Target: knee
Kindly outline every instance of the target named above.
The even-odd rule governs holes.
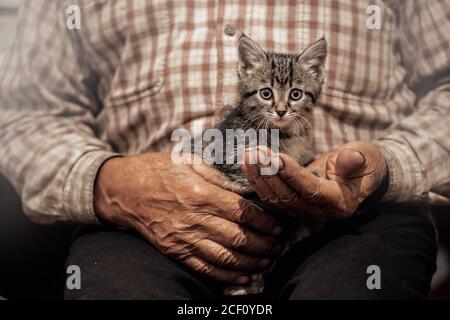
[[[209,299],[212,295],[208,290],[198,279],[182,266],[162,255],[149,244],[137,235],[119,230],[97,229],[87,229],[77,237],[72,246],[69,257],[66,262],[67,266],[74,265],[79,267],[81,278],[80,284],[82,288],[69,290],[66,286],[65,293],[65,299],[189,299],[198,298]]]

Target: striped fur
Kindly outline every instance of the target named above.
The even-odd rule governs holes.
[[[248,37],[244,35],[240,38],[238,47],[239,55],[238,71],[240,78],[240,89],[241,99],[240,103],[226,118],[218,127],[225,136],[225,129],[270,129],[278,129],[280,138],[280,151],[291,156],[303,164],[312,159],[312,146],[311,139],[313,106],[320,94],[323,82],[323,67],[327,53],[327,44],[325,40],[321,39],[314,43],[301,53],[297,54],[290,54],[267,52]],[[251,191],[250,186],[241,171],[238,163],[232,164],[215,164],[223,173],[245,191]],[[293,89],[299,89],[302,96],[297,100],[289,99]],[[272,93],[272,99],[264,99],[260,91],[268,88]],[[224,151],[227,144],[235,144],[233,150],[237,151],[236,140],[228,141],[224,140]],[[235,155],[226,154],[226,158],[235,158]],[[286,112],[282,117],[276,112]]]

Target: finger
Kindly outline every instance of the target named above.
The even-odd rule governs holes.
[[[270,264],[270,260],[266,258],[256,257],[250,256],[225,247],[209,239],[203,239],[196,243],[195,247],[193,249],[194,254],[206,261],[216,266],[229,269],[244,271],[250,271],[261,270],[268,267]]]
[[[281,253],[282,247],[280,243],[273,237],[253,232],[245,227],[231,221],[218,217],[212,217],[205,222],[205,226],[208,236],[213,240],[229,248],[248,254],[265,257],[269,255],[276,255]]]
[[[284,154],[280,154],[279,156],[283,164],[283,168],[279,172],[280,177],[290,186],[296,191],[302,194],[304,193],[307,194],[313,193],[320,188],[320,182],[319,178],[303,167],[294,159],[289,156]]]
[[[273,176],[264,176],[263,178],[269,189],[276,190],[276,195],[269,199],[270,203],[284,207],[289,207],[289,205],[294,199],[294,198],[298,196],[296,192],[281,179],[277,174]]]
[[[262,164],[268,164],[270,160],[270,157],[272,153],[271,149],[265,146],[261,145],[254,148],[250,148],[245,150],[243,162],[243,164],[251,165]]]
[[[242,170],[247,179],[261,200],[269,202],[277,198],[277,196],[274,190],[270,188],[266,181],[260,174],[260,169],[258,165],[243,165]]]
[[[301,220],[306,223],[324,223],[327,219],[327,217],[322,209],[318,206],[304,200],[291,188],[277,175],[272,176],[264,176],[264,179],[268,187],[267,188],[272,190],[276,190],[276,194],[264,200],[277,207],[284,210],[292,216]]]
[[[326,211],[329,215],[328,219],[343,217],[347,216],[349,212],[354,211],[351,200],[352,192],[347,184],[318,177],[308,170],[299,165],[295,160],[284,154],[280,154],[285,167],[279,173],[280,177],[292,188],[298,193],[300,197],[305,202],[320,208],[319,212]]]
[[[200,258],[191,256],[186,258],[182,261],[186,265],[193,270],[205,276],[221,282],[238,285],[243,285],[247,284],[250,280],[248,276],[241,272],[230,270],[224,269],[213,265]]]
[[[307,202],[321,206],[334,204],[339,196],[342,196],[342,190],[339,189],[338,184],[334,181],[323,179],[317,176],[297,163],[297,161],[284,154],[280,154],[284,167],[279,173],[280,177]]]
[[[260,179],[264,180],[265,187],[263,192],[262,190],[259,195],[263,200],[285,210],[293,216],[301,219],[305,222],[314,223],[324,223],[328,218],[320,207],[309,202],[301,198],[298,193],[294,190],[280,178],[280,175],[275,175],[258,176]],[[276,161],[284,170],[285,165],[282,159],[280,159],[280,154],[272,154],[270,161]],[[265,167],[270,166],[270,162],[263,165],[257,165],[260,167]],[[255,171],[260,169],[254,169],[255,166],[249,166],[251,170]],[[262,195],[266,197],[262,198]],[[257,190],[256,185],[255,188]]]
[[[277,197],[272,204],[280,208],[285,210],[294,217],[299,218],[308,222],[317,222],[315,223],[323,222],[324,217],[323,212],[319,207],[313,204],[308,202],[300,197],[293,189],[282,180],[279,175],[272,176],[263,176],[269,188],[277,191]]]
[[[357,176],[360,171],[364,166],[365,162],[365,158],[363,154],[359,151],[348,148],[344,148],[337,154],[336,165],[336,175],[343,177],[352,177]]]
[[[241,165],[241,169],[249,182],[250,183],[261,200],[266,201],[276,199],[276,192],[269,187],[261,175],[261,165],[265,166],[270,164],[270,160],[269,156],[271,153],[269,148],[263,147],[259,147],[254,149],[246,150],[245,157],[244,156],[245,162]]]
[[[280,235],[282,231],[279,221],[272,215],[266,212],[251,202],[244,199],[240,196],[234,193],[229,192],[225,193],[221,192],[222,193],[213,193],[210,197],[211,202],[217,214],[226,219],[241,225],[248,226],[265,233],[276,235]]]

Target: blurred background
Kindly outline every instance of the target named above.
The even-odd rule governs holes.
[[[20,198],[4,176],[0,174],[0,296],[9,299],[62,299],[65,282],[65,262],[74,226],[43,226],[32,224],[24,215],[21,209]],[[19,5],[20,0],[0,0],[0,66],[2,62],[2,58],[14,39]]]
[[[4,52],[11,42],[13,38],[16,25],[16,18],[19,4],[19,0],[0,0],[0,53]]]
[[[32,224],[21,212],[20,199],[8,181],[0,173],[0,296],[10,299],[62,299],[65,280],[64,264],[74,227],[70,226],[41,226]],[[432,291],[428,299],[450,299],[450,207],[439,207],[434,210],[438,228],[440,243],[440,249],[438,255],[438,269],[433,279]],[[3,56],[14,39],[18,9],[20,0],[0,0],[0,65]],[[15,227],[10,229],[11,221]]]

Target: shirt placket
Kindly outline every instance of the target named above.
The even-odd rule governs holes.
[[[217,50],[218,56],[218,79],[217,95],[216,121],[220,120],[224,111],[236,106],[238,102],[237,88],[238,80],[236,65],[238,60],[237,51],[237,41],[242,32],[241,27],[242,24],[239,20],[239,6],[232,1],[219,1],[218,17],[217,38],[218,46]]]

